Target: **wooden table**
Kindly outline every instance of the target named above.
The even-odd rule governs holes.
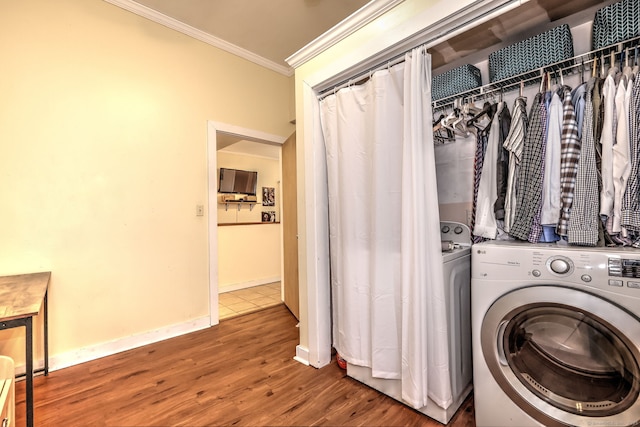
[[[33,427],[34,423],[33,394],[33,334],[32,319],[42,311],[44,318],[44,369],[38,371],[44,371],[44,375],[48,375],[48,326],[47,303],[47,291],[51,273],[47,272],[7,276],[0,276],[0,330],[17,327],[24,326],[26,330],[26,342],[25,346],[26,358],[26,395],[27,427]]]

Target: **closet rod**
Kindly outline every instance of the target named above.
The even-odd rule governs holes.
[[[501,92],[505,92],[518,89],[521,83],[530,84],[541,79],[547,72],[567,74],[574,69],[591,63],[595,60],[608,62],[611,67],[611,54],[618,55],[623,51],[628,50],[627,55],[634,55],[637,52],[630,50],[638,45],[639,37],[635,37],[598,49],[594,50],[542,67],[514,76],[491,83],[441,99],[432,101],[433,110],[435,111],[453,107],[456,100],[461,99],[483,99]],[[634,57],[635,61],[639,59]]]

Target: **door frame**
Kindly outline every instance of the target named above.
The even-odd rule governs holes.
[[[207,182],[208,235],[209,275],[209,305],[210,325],[217,325],[219,321],[219,301],[218,292],[219,288],[218,277],[218,266],[217,195],[218,178],[217,169],[217,134],[222,133],[246,140],[263,143],[283,145],[287,138],[237,126],[209,120],[207,124]],[[280,249],[282,254],[282,239]]]

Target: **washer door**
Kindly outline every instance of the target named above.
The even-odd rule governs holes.
[[[640,421],[640,320],[616,305],[595,295],[575,289],[555,286],[536,286],[515,290],[496,300],[485,315],[481,330],[481,344],[484,358],[494,378],[506,394],[524,411],[546,426],[583,426],[606,425],[626,426],[637,425]]]

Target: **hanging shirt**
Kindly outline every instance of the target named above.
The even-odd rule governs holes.
[[[630,172],[629,177],[624,195],[621,216],[621,225],[629,230],[640,233],[640,78],[637,74],[633,84],[631,100],[629,107],[630,129],[629,141],[630,139]]]
[[[574,89],[571,95],[576,119],[578,135],[578,139],[581,140],[582,138],[582,132],[584,116],[585,101],[586,87],[586,83],[581,84],[581,85]]]
[[[597,246],[599,234],[599,202],[598,181],[594,132],[594,122],[593,105],[594,88],[598,80],[594,78],[587,83],[585,101],[584,120],[583,124],[581,150],[577,166],[574,194],[570,217],[568,222],[567,237],[569,244],[587,246]]]
[[[494,211],[496,220],[504,220],[504,208],[506,195],[508,172],[509,167],[508,162],[509,158],[508,153],[503,146],[504,142],[508,135],[511,122],[511,115],[505,103],[501,103],[504,105],[497,114],[498,122],[498,131],[496,171],[497,198],[494,207]]]
[[[532,220],[536,213],[541,199],[542,176],[540,172],[543,159],[543,122],[542,124],[544,106],[542,93],[537,93],[534,99],[528,120],[529,126],[528,131],[525,137],[520,168],[517,179],[516,201],[516,214],[510,232],[511,236],[521,240],[527,240],[530,233]]]
[[[612,215],[614,199],[613,168],[613,147],[615,135],[615,123],[616,119],[615,108],[616,86],[614,77],[617,72],[617,68],[612,68],[605,80],[602,90],[602,102],[604,109],[604,114],[602,126],[602,133],[600,141],[601,147],[601,170],[602,187],[600,193],[600,215],[607,217]]]
[[[477,131],[477,137],[474,161],[474,190],[472,212],[470,227],[473,235],[472,239],[473,243],[478,243],[484,240],[481,236],[477,236],[472,232],[475,228],[478,196],[478,192],[486,148],[488,141],[488,135],[491,121],[486,127],[476,127]]]
[[[547,111],[547,123],[546,142],[544,166],[544,174],[542,188],[542,203],[540,224],[555,228],[560,216],[560,202],[561,198],[560,177],[562,132],[563,120],[563,102],[557,92],[550,93],[551,98]]]
[[[604,117],[604,109],[602,103],[602,95],[604,80],[600,78],[595,78],[592,95],[591,95],[593,124],[592,126],[593,130],[593,137],[597,147],[599,145],[602,132],[602,124]],[[600,168],[600,163],[598,159],[598,171]]]
[[[498,109],[492,121],[481,174],[479,183],[477,199],[476,213],[474,229],[474,235],[490,239],[495,239],[498,231],[494,208],[498,196],[497,189],[497,164],[499,152],[502,148],[500,144],[500,123],[499,116],[505,104],[503,101],[498,104]]]
[[[573,102],[571,90],[568,86],[564,86],[564,91],[561,160],[560,182],[561,188],[561,205],[560,216],[556,232],[561,236],[567,236],[567,228],[573,202],[577,171],[581,148],[581,141],[579,135],[579,129]]]
[[[551,93],[547,92],[545,95],[545,100],[543,103],[543,107],[540,112],[541,133],[540,150],[541,161],[538,172],[544,178],[545,170],[546,142],[547,142],[547,110],[552,98]],[[530,231],[527,240],[532,243],[539,242],[543,234],[543,227],[541,223],[542,203],[542,193],[540,198],[537,203],[531,223]],[[543,186],[543,179],[542,177],[539,181],[538,191],[542,192]]]
[[[508,135],[504,142],[503,146],[509,153],[507,184],[505,199],[504,231],[508,233],[514,220],[517,203],[516,190],[517,177],[519,172],[519,165],[521,160],[526,132],[527,132],[528,120],[526,112],[526,98],[522,97],[518,97],[515,101],[513,111],[510,130]]]
[[[621,233],[623,237],[626,236],[626,232],[621,225],[621,217],[623,196],[626,188],[631,169],[629,158],[630,157],[629,144],[629,107],[633,85],[631,71],[630,67],[626,67],[618,85],[615,101],[616,105],[617,122],[615,143],[612,148],[612,169],[614,193],[614,201],[610,224],[608,230],[610,234]]]

